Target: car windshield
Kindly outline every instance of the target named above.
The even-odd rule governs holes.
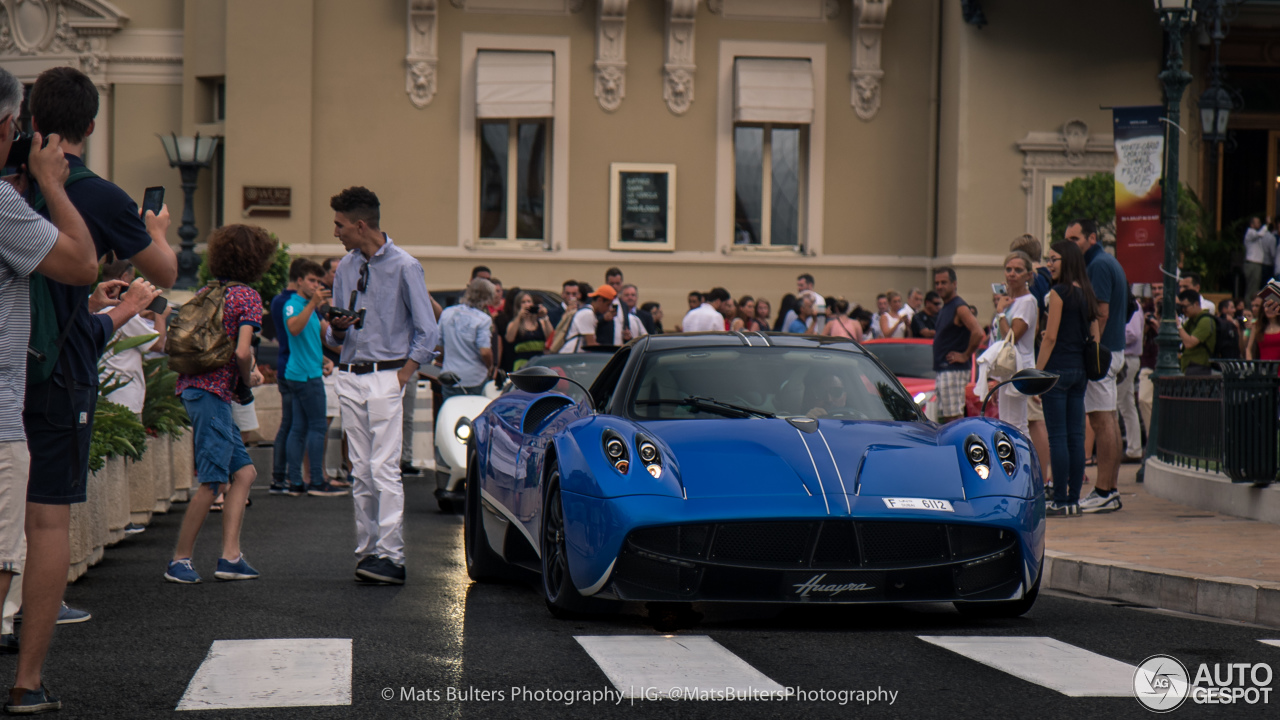
[[[863,347],[873,354],[897,377],[928,379],[935,379],[936,375],[933,365],[932,345],[919,343],[869,343]]]
[[[528,361],[527,365],[551,368],[560,375],[576,381],[589,388],[611,357],[611,353],[580,353],[578,354],[555,354],[536,356]],[[584,391],[571,383],[562,380],[556,384],[554,391],[567,395],[577,401],[582,401],[585,397]],[[510,391],[513,386],[508,383],[506,391]]]
[[[638,420],[726,417],[794,416],[827,417],[852,420],[913,421],[921,419],[918,408],[894,380],[871,359],[859,353],[827,348],[741,347],[715,347],[649,353],[644,359],[628,401],[629,413]]]

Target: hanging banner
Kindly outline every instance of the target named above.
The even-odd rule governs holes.
[[[1114,140],[1117,159],[1115,170],[1115,211],[1116,255],[1130,283],[1159,283],[1163,280],[1159,268],[1164,258],[1164,231],[1161,219],[1163,166],[1165,135],[1161,120],[1163,109],[1159,106],[1113,108]]]

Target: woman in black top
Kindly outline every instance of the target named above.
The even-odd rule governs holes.
[[[519,370],[532,358],[546,353],[546,340],[554,334],[554,329],[549,322],[547,309],[527,292],[517,291],[514,300],[515,315],[510,320],[503,333],[504,348],[510,347],[511,370]]]
[[[1081,513],[1078,504],[1084,473],[1084,446],[1085,424],[1084,398],[1087,384],[1084,366],[1084,343],[1091,335],[1096,341],[1100,336],[1097,321],[1097,303],[1086,270],[1083,254],[1072,241],[1060,241],[1052,245],[1046,261],[1053,276],[1054,284],[1048,296],[1048,317],[1036,364],[1037,368],[1059,375],[1059,380],[1052,390],[1043,396],[1045,420],[1049,436],[1054,495],[1046,510],[1048,516],[1077,516]]]

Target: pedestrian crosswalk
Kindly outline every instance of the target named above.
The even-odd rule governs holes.
[[[352,705],[352,639],[298,639],[215,640],[175,709],[202,710],[343,705]],[[682,699],[694,688],[703,699],[772,695],[783,698],[808,681],[803,675],[770,677],[707,635],[628,635],[575,635],[584,662],[593,663],[624,700]],[[919,635],[922,649],[930,645],[1071,698],[1132,698],[1135,666],[1054,638],[1041,636]],[[1259,639],[1260,643],[1280,648],[1280,639]]]

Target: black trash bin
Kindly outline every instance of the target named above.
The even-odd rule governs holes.
[[[1225,360],[1217,362],[1223,374],[1223,470],[1234,482],[1249,483],[1259,486],[1268,484],[1276,479],[1277,467],[1277,412],[1280,405],[1280,361],[1259,361]]]

